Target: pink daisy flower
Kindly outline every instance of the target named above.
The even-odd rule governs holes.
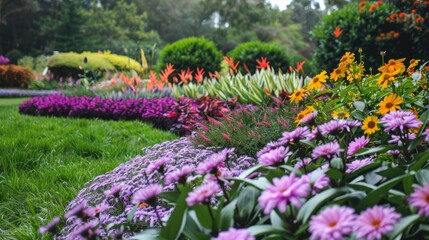
[[[312,161],[312,159],[310,158],[303,158],[305,159],[300,160],[302,159],[298,159],[297,162],[294,167],[296,169],[300,169],[305,167],[303,166],[308,166]]]
[[[316,172],[312,172],[312,173],[307,174],[302,177],[304,181],[306,181],[312,188],[312,194],[314,195],[324,189],[328,187],[330,183],[330,181],[329,177],[325,174],[324,173],[319,175],[314,181],[315,182],[311,183],[311,176]]]
[[[284,159],[288,156],[292,154],[289,152],[289,148],[286,148],[282,146],[279,147],[274,149],[273,149],[270,151],[263,154],[258,158],[258,162],[262,165],[265,166],[269,166],[284,162]]]
[[[428,143],[429,143],[429,129],[426,129],[422,134],[424,137],[425,135],[425,142]]]
[[[353,230],[354,221],[356,217],[354,214],[354,209],[347,207],[332,206],[323,210],[320,214],[311,218],[309,225],[309,230],[311,234],[311,240],[342,240],[346,236],[350,235]]]
[[[297,207],[301,207],[301,201],[308,196],[310,191],[310,187],[308,183],[303,179],[296,177],[294,173],[289,176],[284,176],[281,178],[273,178],[273,185],[268,185],[266,189],[262,193],[258,200],[259,204],[261,205],[264,210],[264,213],[267,214],[273,209],[277,207],[281,213],[286,211],[287,204],[291,203],[293,205]]]
[[[196,204],[201,204],[210,200],[210,198],[216,194],[221,191],[220,187],[217,183],[212,181],[208,181],[199,186],[189,193],[187,198],[186,199],[187,204],[188,206],[192,206]]]
[[[390,207],[375,206],[368,209],[361,213],[356,219],[353,230],[357,232],[356,237],[360,239],[365,239],[369,240],[376,239],[382,239],[382,236],[389,232],[393,230],[395,225],[401,217],[401,215],[395,212],[395,209]]]
[[[313,121],[316,117],[318,115],[318,111],[313,111],[312,113],[300,120],[300,123],[303,124],[309,124],[313,123]]]
[[[146,172],[148,174],[150,174],[159,169],[162,173],[164,170],[164,166],[169,163],[173,161],[172,160],[171,158],[163,157],[154,161],[147,167]]]
[[[361,136],[356,138],[351,142],[350,143],[347,150],[347,155],[350,156],[354,154],[355,152],[364,147],[369,143],[370,139],[366,138],[365,136]]]
[[[197,168],[197,172],[200,174],[207,174],[211,173],[213,174],[217,172],[217,168],[222,164],[228,159],[228,155],[235,149],[225,149],[217,153],[211,155],[203,162],[199,164]]]
[[[393,135],[392,133],[391,138],[391,139],[387,142],[392,144],[401,142],[402,144],[401,137],[397,135]],[[410,140],[414,140],[416,138],[416,134],[414,133],[407,133],[406,136],[407,139]]]
[[[46,225],[39,228],[39,233],[43,234],[47,232],[55,233],[56,229],[56,227],[60,221],[60,218],[58,217],[54,217],[53,220]]]
[[[417,119],[414,113],[407,111],[399,110],[397,111],[391,112],[387,114],[381,119],[381,123],[383,123],[384,131],[386,132],[393,131],[399,128],[399,130],[403,132],[405,128],[406,129],[418,129],[419,127],[422,123],[421,121]]]
[[[176,169],[166,175],[165,180],[166,184],[174,183],[178,183],[182,184],[186,183],[187,177],[194,169],[194,166],[190,165],[185,165],[180,169]]]
[[[284,145],[286,143],[282,143],[278,141],[274,142],[269,142],[264,148],[259,151],[258,150],[257,156],[258,158],[262,155],[274,149]]]
[[[371,157],[367,158],[364,158],[366,159],[352,161],[351,163],[346,164],[347,166],[346,173],[351,173],[362,167],[363,167],[373,162],[373,158]]]
[[[123,182],[118,184],[114,185],[111,189],[104,191],[104,195],[107,197],[112,196],[117,197],[115,198],[119,197],[119,194],[122,189],[124,186]]]
[[[320,157],[324,157],[330,159],[335,158],[333,157],[338,157],[340,152],[341,151],[340,146],[336,141],[321,145],[315,148],[312,153],[312,157],[313,159],[317,159]]]
[[[240,229],[230,228],[228,231],[220,232],[217,238],[211,238],[211,240],[255,240],[255,236],[254,238],[250,233],[248,229]]]
[[[304,139],[306,139],[311,133],[309,128],[307,127],[298,127],[293,131],[289,132],[285,132],[282,134],[282,138],[279,139],[280,142],[285,143],[298,141]]]
[[[133,204],[137,204],[143,202],[145,202],[149,204],[150,206],[155,201],[155,197],[162,192],[163,188],[162,185],[158,184],[152,184],[147,186],[137,191],[133,194],[132,201]]]
[[[423,186],[416,187],[411,195],[410,194],[409,200],[411,207],[416,208],[417,208],[420,215],[424,215],[429,217],[429,183],[424,183]]]
[[[108,204],[104,202],[103,202],[98,205],[97,206],[85,209],[84,212],[87,216],[96,216],[105,211],[111,208],[112,207]]]

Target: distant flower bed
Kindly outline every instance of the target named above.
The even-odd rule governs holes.
[[[194,99],[182,98],[178,100],[169,97],[148,99],[107,99],[99,97],[75,96],[70,96],[52,95],[32,98],[19,106],[19,112],[23,114],[46,116],[89,118],[93,118],[111,120],[138,120],[151,123],[156,127],[163,129],[169,129],[182,135],[189,134],[191,130],[195,128],[197,121],[203,121],[209,118],[221,119],[226,112],[229,112],[229,106],[224,102],[207,97],[199,99]]]

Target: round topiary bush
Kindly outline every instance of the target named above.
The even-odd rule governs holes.
[[[256,60],[261,60],[262,57],[266,58],[270,66],[276,70],[281,69],[282,73],[288,71],[290,64],[290,60],[284,49],[276,44],[270,43],[265,43],[258,41],[253,41],[240,44],[230,52],[228,54],[235,62],[240,61],[239,70],[241,73],[245,73],[248,71],[243,67],[244,63],[253,74],[256,70],[257,64]]]
[[[204,69],[205,76],[208,76],[209,72],[213,73],[216,71],[221,71],[222,53],[218,50],[213,42],[201,37],[200,38],[194,37],[189,37],[175,42],[167,46],[161,50],[157,65],[157,70],[160,71],[166,67],[166,64],[173,64],[176,71],[176,74],[182,70],[187,70],[188,68],[195,73],[197,68]]]
[[[11,64],[9,65],[0,65],[0,87],[13,87],[26,88],[30,82],[33,77],[33,73],[31,69],[24,67]]]

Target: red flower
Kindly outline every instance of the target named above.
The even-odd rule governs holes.
[[[256,61],[258,64],[257,68],[260,69],[265,69],[269,67],[269,63],[271,62],[265,60],[267,60],[267,59],[263,57],[261,57],[261,60],[256,60]]]
[[[224,56],[224,60],[227,62],[234,72],[237,72],[237,68],[239,64],[239,60],[235,65],[233,59],[231,58],[226,57],[228,56]]]
[[[342,30],[342,29],[338,27],[337,26],[333,32],[334,36],[337,38],[341,35],[343,31]]]
[[[416,23],[420,23],[424,21],[424,18],[420,16],[417,18],[416,19]]]
[[[195,80],[198,82],[196,83],[200,83],[203,79],[204,71],[204,69],[199,69],[197,66],[197,71],[194,76]]]

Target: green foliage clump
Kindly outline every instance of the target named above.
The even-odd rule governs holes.
[[[357,53],[361,48],[365,59],[365,66],[375,68],[381,64],[381,60],[380,51],[386,51],[389,58],[409,57],[411,44],[407,44],[406,39],[392,38],[391,41],[377,41],[378,36],[390,29],[391,25],[386,19],[395,7],[386,3],[376,4],[370,5],[361,3],[361,7],[357,4],[351,4],[342,9],[325,16],[320,24],[316,26],[313,32],[313,40],[315,44],[315,59],[320,68],[331,70],[336,67],[337,61],[346,51]]]
[[[129,70],[133,70],[138,72],[142,72],[143,68],[141,64],[135,60],[130,58],[130,57],[114,54],[108,52],[103,54],[97,53],[90,53],[88,54],[84,53],[84,54],[103,58],[110,62],[116,69],[117,70],[121,71],[125,70],[125,71]]]
[[[67,53],[61,53],[53,55],[49,58],[47,64],[50,70],[53,74],[55,78],[64,77],[71,77],[77,79],[84,71],[84,69],[95,73],[99,73],[107,71],[114,71],[116,70],[113,64],[104,58],[91,53],[87,54],[82,54],[71,52]],[[83,62],[86,57],[86,63]]]
[[[24,67],[11,64],[9,65],[0,65],[0,87],[19,87],[26,88],[30,82],[33,77],[33,72],[29,69],[25,67]]]
[[[192,71],[196,72],[197,68],[204,69],[206,77],[209,72],[221,71],[222,53],[218,50],[213,42],[201,37],[200,38],[194,37],[190,37],[188,38],[182,39],[166,46],[160,53],[157,66],[158,70],[164,69],[167,64],[173,64],[175,69],[179,72],[182,70],[187,70],[188,68]]]
[[[194,136],[193,141],[196,145],[201,145],[208,147],[235,148],[235,152],[239,155],[246,155],[252,157],[256,157],[256,153],[267,144],[273,140],[281,137],[283,132],[292,130],[296,126],[291,120],[295,113],[289,109],[282,109],[260,108],[253,109],[249,108],[233,112],[226,117],[223,121],[218,121],[211,119],[206,125],[202,125]]]
[[[37,73],[42,73],[43,71],[46,67],[46,57],[42,55],[41,56],[35,57],[27,56],[23,57],[18,60],[18,65],[26,67],[31,69]]]
[[[290,64],[290,60],[284,49],[279,46],[275,44],[269,43],[265,43],[258,41],[253,41],[240,44],[227,55],[235,61],[240,61],[239,71],[244,74],[248,71],[243,67],[244,63],[253,74],[257,68],[257,64],[256,60],[261,60],[262,57],[266,58],[269,62],[270,66],[276,70],[280,68],[282,72],[286,72],[289,68]]]

